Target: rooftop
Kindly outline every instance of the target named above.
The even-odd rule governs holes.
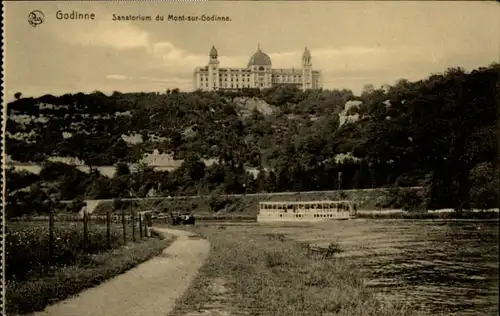
[[[271,66],[271,60],[269,56],[261,51],[260,46],[257,51],[250,59],[248,63],[247,67],[256,66]]]

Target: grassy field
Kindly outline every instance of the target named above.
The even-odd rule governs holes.
[[[5,244],[6,256],[6,308],[9,315],[16,314],[23,314],[42,309],[49,304],[65,299],[83,290],[97,285],[108,279],[124,272],[158,254],[172,242],[173,238],[164,238],[156,234],[149,238],[140,239],[137,228],[137,241],[132,243],[131,228],[130,223],[126,230],[128,243],[124,243],[121,225],[111,224],[111,248],[107,245],[106,225],[95,223],[89,223],[89,241],[87,247],[83,248],[83,224],[76,222],[56,222],[54,226],[54,241],[51,257],[48,250],[49,227],[47,222],[8,222],[6,226]]]
[[[332,251],[314,255],[304,245],[286,238],[282,235],[274,233],[272,228],[252,225],[248,227],[237,225],[231,226],[208,225],[191,228],[198,234],[208,239],[212,246],[210,257],[193,284],[177,305],[171,316],[192,315],[273,315],[277,316],[304,315],[357,315],[387,316],[392,315],[406,316],[419,314],[406,306],[396,305],[377,299],[371,291],[364,286],[360,273],[349,259],[336,257],[335,253],[340,250],[333,244],[329,245]]]

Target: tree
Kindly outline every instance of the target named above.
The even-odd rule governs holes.
[[[373,84],[365,84],[363,87],[361,97],[367,97],[375,92],[375,89]]]
[[[111,197],[111,191],[110,189],[112,180],[102,175],[95,169],[91,171],[90,178],[86,187],[85,196],[88,199],[103,199]]]
[[[40,181],[40,176],[36,174],[25,171],[17,171],[13,168],[8,168],[4,171],[6,171],[6,193],[8,194],[11,192],[28,187],[36,182]]]
[[[472,182],[471,199],[472,203],[476,208],[483,209],[496,208],[500,207],[499,202],[499,193],[500,183],[498,171],[493,168],[492,163],[484,162],[477,165],[471,170],[470,177],[470,181]]]
[[[362,160],[359,164],[359,169],[355,174],[353,181],[353,187],[357,189],[362,189],[369,188],[371,184],[371,181],[369,168],[368,163],[364,160]]]
[[[25,162],[40,162],[53,155],[77,157],[89,165],[117,165],[116,177],[109,180],[93,174],[86,175],[62,165],[45,166],[38,179],[10,174],[11,187],[25,185],[29,182],[51,182],[66,196],[127,196],[130,188],[141,196],[152,187],[159,188],[167,194],[191,194],[221,190],[227,193],[245,192],[245,183],[248,190],[266,191],[334,189],[338,187],[337,174],[342,173],[341,188],[357,188],[420,185],[428,175],[429,207],[466,209],[481,202],[493,203],[485,192],[490,192],[484,179],[491,169],[497,170],[500,166],[497,159],[500,130],[498,123],[498,102],[500,95],[499,65],[495,64],[468,72],[456,68],[415,82],[401,79],[392,86],[378,89],[368,84],[358,97],[348,90],[316,90],[302,91],[290,85],[278,86],[269,89],[228,92],[198,92],[186,93],[175,90],[165,93],[117,93],[107,96],[99,92],[70,94],[59,96],[47,95],[37,98],[17,98],[8,104],[6,151],[14,160]],[[182,167],[164,175],[146,168],[132,173],[124,163],[138,163],[144,154],[156,149],[184,161]],[[270,109],[264,116],[258,109],[249,112],[235,104],[245,103],[247,98],[256,98],[259,104]],[[339,113],[345,109],[347,101],[358,103],[347,113],[358,115],[358,120],[340,125]],[[123,134],[139,134],[143,136],[143,143],[127,144],[122,138]],[[255,181],[249,179],[245,169],[250,167],[270,170],[260,174]],[[362,161],[336,162],[338,155],[354,156]],[[208,167],[202,163],[202,159],[213,159],[219,163]],[[18,114],[31,118],[25,122],[19,123]]]
[[[115,176],[127,176],[131,174],[130,168],[129,167],[126,163],[120,162],[121,163],[117,163],[115,167]]]

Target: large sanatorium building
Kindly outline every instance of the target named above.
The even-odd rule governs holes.
[[[248,88],[252,89],[259,88],[257,89],[269,88],[278,85],[294,85],[303,90],[312,89],[317,89],[322,87],[322,77],[320,72],[312,69],[312,59],[311,54],[307,48],[303,51],[301,68],[294,68],[282,69],[272,68],[272,63],[270,57],[259,48],[251,57],[246,68],[222,68],[219,66],[218,53],[214,45],[209,54],[209,60],[207,65],[203,67],[197,67],[194,71],[194,86],[195,90],[203,90],[207,91],[220,90],[236,90]]]

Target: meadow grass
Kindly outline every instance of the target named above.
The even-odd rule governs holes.
[[[304,245],[275,234],[259,227],[217,226],[213,225],[193,228],[194,232],[208,239],[211,244],[211,255],[196,279],[185,295],[177,302],[176,307],[170,316],[215,314],[260,315],[286,316],[295,315],[348,315],[401,316],[418,315],[407,306],[393,304],[379,299],[364,284],[360,272],[348,259],[331,256],[311,256]]]
[[[108,279],[126,271],[158,254],[173,241],[172,237],[165,238],[155,233],[151,238],[140,238],[137,229],[137,242],[132,242],[130,224],[126,230],[128,243],[124,243],[121,225],[111,224],[111,247],[107,246],[106,225],[94,223],[89,224],[89,242],[87,247],[83,248],[83,224],[73,222],[59,222],[54,224],[54,244],[51,258],[48,251],[48,222],[16,222],[6,224],[5,246],[6,252],[5,268],[6,282],[6,307],[8,315],[29,313],[34,311],[41,310],[50,304],[67,298],[87,288],[93,287]]]

